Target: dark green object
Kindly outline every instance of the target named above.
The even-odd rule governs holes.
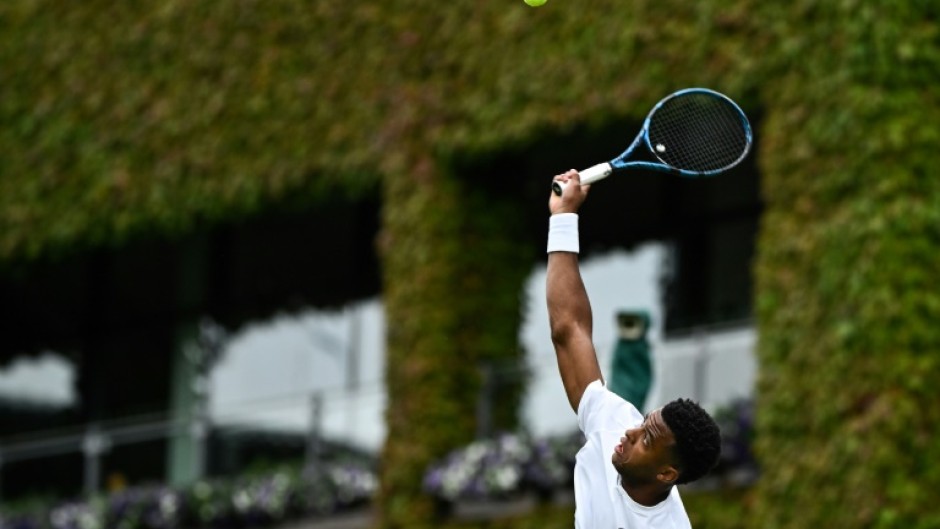
[[[607,385],[609,389],[633,404],[642,412],[652,381],[652,368],[650,350],[647,335],[651,319],[646,311],[622,311],[617,314],[618,339],[613,356],[611,375]]]

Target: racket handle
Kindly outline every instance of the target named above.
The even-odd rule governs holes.
[[[609,162],[604,162],[579,172],[581,185],[587,185],[607,177],[612,173],[612,167]],[[552,189],[557,196],[561,196],[567,184],[560,182],[553,182]]]

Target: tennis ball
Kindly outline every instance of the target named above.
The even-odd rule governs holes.
[[[546,3],[547,0],[524,0],[527,5],[535,7],[540,6]]]

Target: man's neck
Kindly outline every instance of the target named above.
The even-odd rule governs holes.
[[[664,487],[658,484],[631,485],[621,479],[620,484],[633,501],[643,506],[650,507],[657,505],[666,499],[671,492],[672,486]]]

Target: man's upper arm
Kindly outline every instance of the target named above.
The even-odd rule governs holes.
[[[604,380],[597,359],[596,354],[589,330],[584,329],[577,325],[572,326],[553,336],[559,368],[571,409],[577,412],[580,401],[588,385],[597,380]]]
[[[585,387],[593,381],[602,377],[592,340],[592,331],[593,323],[590,303],[579,271],[577,254],[566,252],[554,252],[549,254],[547,273],[547,299],[552,341],[555,348],[558,365],[565,390],[572,409],[576,411]]]

